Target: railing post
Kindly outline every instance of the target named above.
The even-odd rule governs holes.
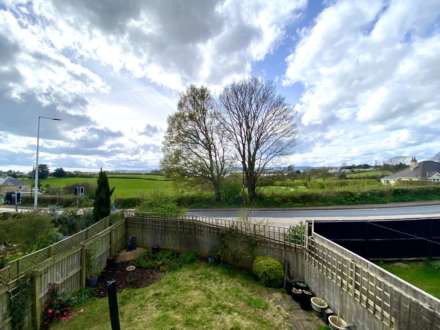
[[[40,329],[41,323],[42,312],[41,307],[40,293],[41,291],[41,272],[38,270],[34,270],[32,273],[32,289],[33,293],[32,298],[33,296],[32,313],[33,319],[34,329]]]

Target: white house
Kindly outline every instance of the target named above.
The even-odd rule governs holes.
[[[382,183],[387,184],[393,184],[399,181],[423,181],[440,182],[440,162],[432,161],[423,161],[417,164],[417,161],[414,157],[411,161],[410,167],[389,176],[387,176],[381,179]]]

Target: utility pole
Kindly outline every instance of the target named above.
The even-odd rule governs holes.
[[[37,132],[37,136],[36,157],[36,162],[35,171],[34,176],[35,174],[34,191],[34,209],[35,211],[38,207],[38,194],[39,188],[38,190],[38,185],[39,155],[39,146],[40,126],[40,120],[43,119],[51,120],[55,121],[59,121],[62,119],[42,116],[38,116]]]

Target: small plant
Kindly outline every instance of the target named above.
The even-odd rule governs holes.
[[[99,274],[101,270],[98,263],[96,259],[96,249],[92,248],[87,250],[87,257],[86,261],[87,271],[87,277],[89,286],[94,287],[97,285],[98,279]]]
[[[283,268],[280,262],[270,257],[264,256],[257,256],[254,261],[252,269],[254,274],[259,281],[266,286],[271,287],[281,287],[283,282],[284,275]]]
[[[289,226],[285,239],[289,242],[302,245],[304,244],[304,240],[306,229],[306,224],[302,222],[298,224],[293,226]]]
[[[58,287],[54,284],[49,284],[48,296],[47,301],[44,307],[42,325],[42,329],[48,329],[51,323],[56,320],[64,320],[69,318],[71,314],[71,301],[61,296],[59,293]]]

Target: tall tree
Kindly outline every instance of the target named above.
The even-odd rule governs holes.
[[[59,178],[65,177],[67,175],[66,171],[62,168],[56,168],[53,172],[52,176]]]
[[[39,179],[47,179],[49,175],[49,168],[47,164],[39,164],[38,167],[38,175]],[[35,175],[35,169],[34,169],[29,173],[34,179]]]
[[[215,102],[209,91],[206,87],[200,87],[190,86],[185,93],[181,95],[178,105],[178,111],[168,118],[168,127],[163,147],[164,157],[161,163],[162,170],[168,175],[176,176],[197,177],[205,179],[212,185],[216,200],[220,200],[221,196],[220,191],[222,180],[227,172],[226,147],[226,141],[215,108]]]
[[[250,201],[254,201],[256,197],[256,190],[258,179],[270,163],[276,158],[284,154],[293,144],[296,135],[295,116],[293,111],[287,104],[284,98],[276,93],[276,89],[272,83],[266,82],[265,83],[255,78],[232,84],[224,89],[220,97],[220,102],[222,106],[222,118],[221,122],[228,137],[232,143],[235,150],[237,160],[241,163],[243,172],[244,181]]]
[[[98,221],[105,217],[109,215],[111,211],[111,196],[114,192],[114,188],[110,189],[108,178],[106,173],[101,169],[98,176],[97,183],[97,188],[95,193],[93,213],[93,217],[95,221]]]

